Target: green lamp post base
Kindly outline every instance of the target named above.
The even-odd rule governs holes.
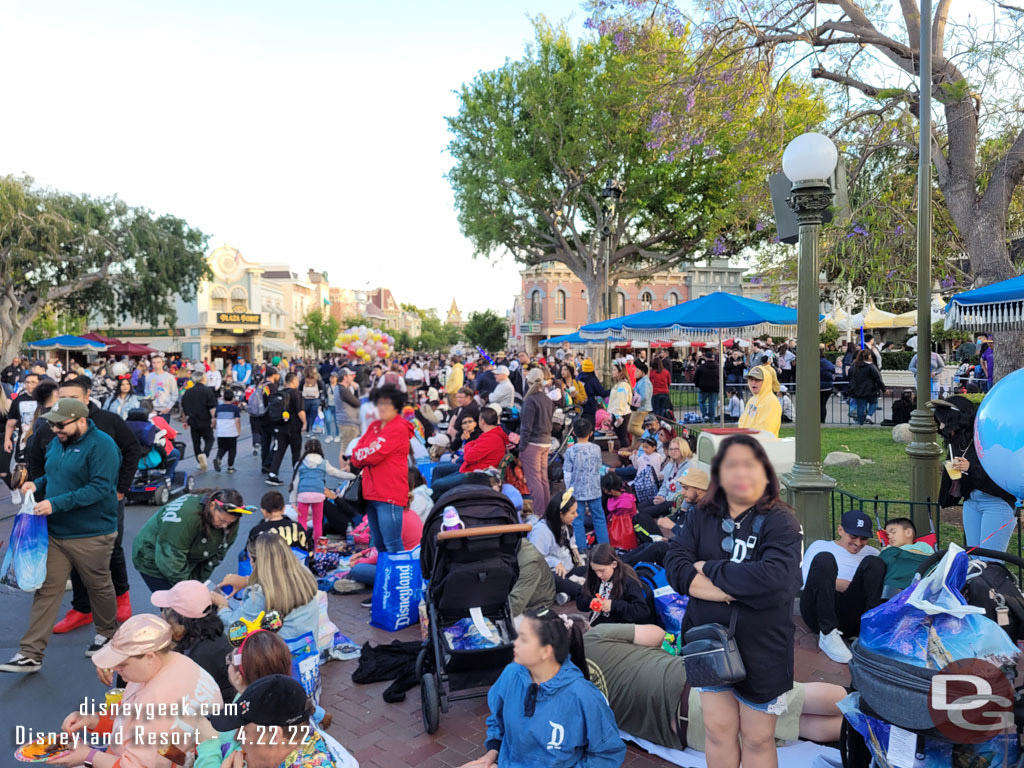
[[[817,540],[831,540],[833,536],[830,516],[831,512],[830,502],[831,492],[836,486],[836,479],[822,473],[820,464],[808,464],[796,463],[790,473],[781,476],[780,480],[786,487],[787,502],[794,507],[798,519],[802,525],[805,545]]]

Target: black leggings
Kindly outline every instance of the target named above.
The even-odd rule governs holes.
[[[631,438],[628,427],[630,418],[629,413],[621,418],[621,424],[614,427],[614,430],[619,442],[619,448],[622,449],[628,448],[630,444]]]
[[[356,527],[358,517],[359,519],[364,515],[361,505],[346,501],[340,498],[334,499],[326,499],[323,504],[323,529],[325,533],[332,533],[345,536],[349,523]]]
[[[661,565],[668,550],[669,546],[668,542],[654,542],[649,544],[641,546],[620,556],[623,561],[630,566],[634,566],[638,563],[643,562],[653,563]]]
[[[826,551],[816,555],[812,561],[800,600],[801,615],[810,630],[827,634],[837,627],[846,638],[859,636],[861,615],[880,604],[886,565],[878,556],[866,556],[861,560],[847,589],[842,592],[836,590],[838,567],[835,557]]]
[[[565,577],[561,577],[553,573],[554,583],[555,581],[556,592],[563,592],[569,596],[570,600],[574,601],[576,597],[580,592],[582,588],[580,584],[570,580],[568,576],[585,576],[587,571],[587,567],[583,565],[576,567],[567,573]]]
[[[229,468],[233,466],[235,461],[237,449],[237,437],[217,437],[217,452],[215,460],[220,461],[226,454]]]

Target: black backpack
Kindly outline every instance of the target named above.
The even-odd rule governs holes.
[[[282,423],[286,421],[285,414],[287,411],[287,396],[285,392],[281,390],[277,390],[266,399],[266,414],[270,419],[272,423]]]
[[[969,566],[966,583],[963,589],[963,594],[969,605],[985,608],[987,617],[1001,625],[1015,644],[1024,638],[1024,596],[1016,580],[1009,570],[1002,563],[972,559]]]

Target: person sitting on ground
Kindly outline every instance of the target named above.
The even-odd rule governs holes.
[[[464,415],[459,422],[459,429],[451,441],[449,449],[453,454],[461,449],[464,450],[467,445],[481,436],[483,431],[480,428],[479,413],[474,415]]]
[[[782,407],[777,395],[780,389],[780,385],[774,369],[771,365],[759,365],[750,369],[747,375],[747,385],[753,396],[749,399],[737,424],[738,427],[769,432],[777,437],[781,426]]]
[[[174,650],[190,658],[211,675],[220,689],[224,702],[230,701],[236,695],[223,659],[232,650],[223,623],[218,616],[206,586],[199,581],[189,580],[177,583],[169,590],[161,590],[151,594],[151,604],[161,609],[161,614],[171,627]]]
[[[883,592],[888,591],[897,592],[910,585],[920,564],[934,553],[934,548],[925,541],[916,542],[916,529],[912,521],[904,516],[887,520],[884,529],[889,544],[881,550],[879,556],[886,568],[885,578],[883,584]]]
[[[691,748],[702,751],[705,747],[705,726],[699,689],[688,686],[684,662],[681,658],[665,653],[661,646],[666,637],[665,630],[655,625],[603,624],[588,629],[583,617],[573,616],[574,622],[583,624],[585,633],[583,637],[586,661],[591,677],[607,699],[620,729],[634,736],[671,749]],[[820,682],[796,683],[786,696],[787,709],[775,722],[776,743],[794,742],[798,738],[824,743],[839,741],[843,718],[836,704],[847,695],[841,685]]]
[[[235,601],[235,607],[229,607],[227,598],[221,590],[211,591],[211,598],[218,609],[218,614],[226,627],[239,619],[254,620],[262,613],[277,611],[284,622],[278,632],[284,640],[295,639],[308,633],[317,636],[319,616],[319,607],[317,601],[317,583],[315,577],[291,551],[281,536],[266,533],[260,535],[250,543],[249,549],[252,571],[248,578],[235,574],[227,574],[218,586],[230,585],[236,590],[246,589],[240,602]]]
[[[591,551],[589,560],[590,564],[586,579],[575,600],[578,609],[591,612],[590,624],[607,623],[647,623],[655,621],[643,584],[633,569],[620,558],[610,544],[600,544]],[[600,604],[599,610],[591,607],[596,604],[598,600]]]
[[[528,539],[542,556],[553,573],[557,592],[567,597],[560,604],[579,594],[586,570],[585,562],[579,551],[572,531],[574,522],[578,516],[577,502],[573,496],[573,489],[569,488],[561,495],[550,500],[543,516],[532,515],[526,520],[534,526],[528,535]],[[569,579],[573,576],[577,577],[575,581]]]
[[[307,766],[322,768],[354,768],[358,765],[351,755],[312,722],[316,709],[299,682],[284,674],[271,674],[250,684],[236,701],[237,708],[211,717],[200,731],[199,757],[192,768],[303,768]],[[233,737],[226,747],[218,733],[232,733]]]
[[[486,753],[462,768],[513,767],[542,764],[559,768],[582,765],[591,768],[616,768],[622,765],[626,751],[607,701],[587,678],[581,630],[569,620],[547,609],[527,612],[515,640],[514,663],[507,665],[488,693],[489,715],[487,719]]]
[[[252,513],[242,506],[242,495],[234,489],[207,490],[185,495],[173,500],[156,511],[143,526],[133,543],[132,561],[147,586],[153,591],[169,589],[176,583],[190,579],[205,582],[224,557],[237,536],[241,515]]]
[[[863,511],[851,509],[843,513],[835,541],[814,541],[802,556],[803,592],[799,601],[801,614],[809,630],[819,633],[819,647],[830,658],[839,663],[848,663],[853,656],[842,639],[859,636],[861,615],[880,604],[886,567],[876,548],[868,545],[873,530],[870,518]]]
[[[498,466],[504,458],[509,444],[508,436],[500,425],[498,412],[493,407],[486,407],[480,412],[479,419],[478,437],[465,444],[463,451],[463,463],[456,468],[455,463],[443,464],[435,467],[431,480],[431,486],[435,495],[439,498],[445,492],[466,482],[467,474]],[[467,417],[463,423],[476,423]]]
[[[550,607],[556,599],[556,588],[553,573],[545,559],[529,540],[522,540],[517,555],[519,575],[509,595],[510,611],[516,625],[520,623],[522,615],[527,611]]]
[[[311,551],[312,547],[305,527],[285,515],[285,499],[279,491],[269,491],[261,497],[260,506],[263,519],[249,531],[248,540],[250,542],[263,533],[273,533],[282,537],[288,546]]]
[[[631,452],[625,451],[619,451],[619,456],[624,465],[616,468],[614,473],[627,480],[633,480],[646,467],[650,467],[656,482],[663,459],[662,455],[657,451],[657,441],[655,437],[647,436],[639,438],[638,447]]]
[[[684,523],[693,510],[704,498],[710,484],[710,479],[706,472],[694,466],[686,468],[677,478],[672,485],[676,486],[676,509],[669,515],[658,519],[657,524],[663,536],[670,538],[674,535],[676,528]]]
[[[589,511],[597,543],[607,543],[609,539],[601,491],[601,472],[604,467],[601,448],[591,441],[593,434],[593,425],[587,418],[582,417],[573,422],[572,429],[575,441],[566,451],[563,460],[564,484],[571,488],[580,508],[574,523],[575,545],[581,552],[587,548],[585,525],[585,515]]]
[[[373,546],[352,554],[350,560],[350,570],[347,577],[334,581],[334,591],[342,594],[361,590],[367,587],[372,588],[375,580],[376,566],[378,559],[378,550]],[[420,545],[423,535],[423,522],[417,513],[407,506],[403,509],[401,537],[404,551],[409,551]]]
[[[656,518],[666,515],[671,511],[675,500],[682,491],[682,487],[677,481],[680,475],[689,468],[696,468],[696,461],[688,441],[679,437],[675,437],[669,442],[667,460],[660,466],[659,477],[661,481],[657,494],[650,503],[638,505],[638,511]]]
[[[104,743],[111,745],[104,751],[89,745],[78,746],[65,756],[51,760],[50,764],[73,766],[90,765],[101,768],[171,768],[172,762],[161,753],[161,740],[172,740],[179,751],[187,753],[195,742],[194,735],[203,718],[190,712],[208,711],[223,703],[220,691],[212,677],[193,660],[173,650],[173,629],[164,619],[152,614],[136,614],[120,626],[111,641],[91,657],[101,681],[109,687],[117,673],[126,683],[121,701],[132,706],[115,717],[110,714],[83,714],[77,709],[64,719],[61,730],[68,734],[86,730],[94,734],[105,734]],[[147,710],[167,712],[173,706],[175,714],[148,716]]]
[[[509,379],[510,375],[509,367],[502,365],[498,365],[494,371],[494,375],[496,382],[495,388],[489,393],[488,398],[489,403],[499,405],[504,409],[513,407],[515,403],[515,390],[514,386]]]
[[[610,519],[614,514],[627,514],[630,520],[634,518],[637,512],[636,497],[628,491],[622,478],[614,472],[609,472],[601,477],[601,487],[603,494],[608,498],[605,502],[606,508],[606,519]]]

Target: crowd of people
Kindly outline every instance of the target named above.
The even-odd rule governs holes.
[[[505,494],[532,529],[519,548],[520,577],[509,597],[517,627],[514,659],[490,690],[486,745],[471,766],[620,765],[625,751],[618,728],[666,747],[704,749],[711,766],[775,765],[777,744],[802,738],[828,743],[839,739],[841,687],[794,681],[794,603],[825,654],[843,664],[863,613],[909,582],[917,563],[931,552],[907,518],[884,521],[886,548],[872,548],[873,521],[857,509],[843,514],[836,541],[805,544],[793,511],[780,499],[778,477],[760,442],[744,433],[727,437],[709,465],[700,465],[674,419],[669,391],[675,359],[666,351],[616,357],[607,388],[596,375],[593,360],[560,347],[548,358],[527,355],[413,356],[373,364],[334,359],[209,364],[204,361],[103,361],[65,371],[18,361],[7,412],[1,470],[8,485],[36,497],[35,512],[48,516],[49,540],[45,582],[34,592],[26,633],[4,672],[39,672],[50,635],[93,624],[94,638],[85,650],[106,686],[121,682],[125,702],[248,703],[241,715],[147,722],[144,729],[198,733],[183,745],[200,766],[240,765],[242,751],[249,766],[346,765],[347,753],[326,734],[325,720],[294,675],[289,639],[317,635],[321,599],[317,578],[299,555],[318,551],[327,537],[339,538],[351,556],[349,572],[333,584],[334,593],[358,593],[367,608],[380,554],[406,552],[420,544],[426,519],[438,499],[452,489],[480,484]],[[220,483],[172,499],[154,512],[131,544],[131,560],[159,613],[132,614],[123,541],[125,500],[146,452],[129,423],[140,418],[164,439],[155,448],[172,476],[183,451],[174,425],[187,432],[200,473],[234,471],[245,415],[267,486],[257,508]],[[963,397],[934,401],[939,429],[969,480],[943,492],[963,501],[967,545],[1007,546],[1013,503],[985,477],[972,446],[973,406]],[[679,634],[710,623],[730,627],[747,672],[742,681],[697,687],[688,685],[681,640],[668,632],[639,565],[661,568],[670,587],[689,600]],[[777,434],[787,414],[784,383],[794,381],[796,359],[790,343],[774,347],[770,339],[728,352],[724,371],[729,384],[747,384],[746,402],[722,404],[739,426]],[[169,766],[172,758],[130,738],[105,752],[80,747],[58,763],[70,765]],[[871,417],[871,389],[880,387],[877,351],[871,339],[841,373],[859,422]],[[708,353],[695,362],[693,377],[706,419],[718,414],[718,361]],[[242,538],[248,571],[209,581],[238,538],[244,520],[254,521]],[[132,719],[68,715],[64,730],[129,731]],[[254,747],[245,737],[256,726],[301,740]],[[821,350],[822,414],[837,371]],[[57,619],[67,579],[75,589],[70,612]]]

